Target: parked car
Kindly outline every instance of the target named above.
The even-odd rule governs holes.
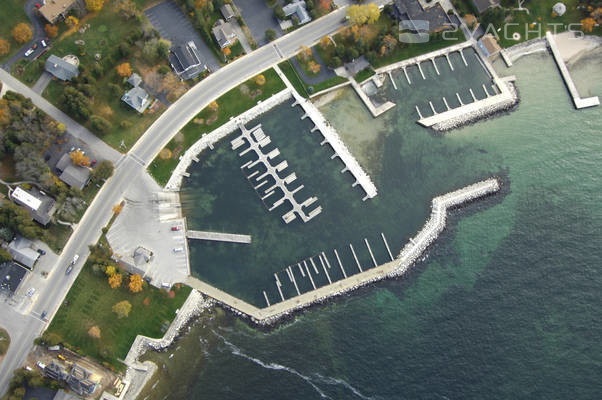
[[[47,42],[46,44],[45,40],[41,40],[40,44],[41,42],[41,44],[44,48],[47,47]]]
[[[45,364],[40,361],[39,360],[36,364],[38,368],[42,369],[43,370],[45,369],[46,365],[47,364]]]
[[[65,274],[65,275],[69,275],[72,271],[73,268],[73,264],[70,264],[67,268]]]
[[[37,249],[37,252],[41,255],[46,255],[46,254],[45,250],[41,249]]]
[[[32,48],[30,48],[23,54],[27,57],[33,53],[34,51],[34,49]]]
[[[78,260],[79,259],[79,255],[77,253],[76,256],[75,254],[71,263],[71,265],[75,265],[75,264]]]
[[[180,231],[181,227],[179,226],[172,226],[171,229],[171,231]]]
[[[32,297],[35,293],[36,289],[35,288],[31,288],[27,291],[26,296],[28,297]]]
[[[41,4],[39,3],[35,3],[35,7],[38,9],[41,8]]]
[[[94,167],[96,165],[97,161],[95,158],[94,161],[93,159],[90,165],[90,167]]]
[[[47,311],[43,311],[41,314],[40,318],[43,320],[46,320]]]
[[[177,248],[173,248],[173,252],[175,253],[179,253],[184,251],[185,250],[181,247],[175,247]]]

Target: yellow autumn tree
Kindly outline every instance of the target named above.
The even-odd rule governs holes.
[[[117,215],[123,210],[123,204],[119,203],[119,204],[114,205],[112,209],[113,213]]]
[[[85,1],[86,5],[86,8],[91,12],[96,12],[101,10],[104,4],[104,0],[87,0]]]
[[[124,77],[129,77],[132,73],[131,67],[129,62],[125,62],[121,64],[120,64],[116,67],[117,73],[119,76]]]
[[[219,108],[219,106],[217,102],[215,100],[208,105],[209,110],[213,111],[211,112],[216,112]]]
[[[580,21],[582,25],[583,30],[586,32],[592,32],[592,31],[596,24],[596,20],[595,19],[591,17],[588,17]]]
[[[143,281],[142,277],[138,274],[135,274],[130,276],[129,285],[128,285],[130,292],[135,293],[142,291],[143,287]]]
[[[113,266],[107,266],[105,272],[108,277],[112,276],[117,272],[115,267]]]
[[[100,339],[101,337],[101,331],[99,327],[97,326],[92,326],[88,331],[88,335],[93,338],[96,339]]]
[[[111,288],[115,289],[121,286],[122,280],[122,275],[118,273],[116,273],[108,277],[108,282]]]
[[[79,21],[75,16],[69,15],[65,20],[65,24],[69,27],[71,28],[77,25],[78,25]]]
[[[255,78],[255,83],[260,86],[262,86],[266,83],[266,79],[264,75],[262,73]]]
[[[126,300],[122,300],[124,301],[119,302],[114,305],[113,304],[112,310],[117,316],[120,319],[124,318],[128,316],[130,311],[131,311],[132,305]]]
[[[0,38],[0,56],[2,56],[8,54],[10,50],[10,42],[7,40],[3,38]]]
[[[84,155],[84,153],[80,150],[75,150],[70,153],[70,157],[72,161],[75,166],[85,166],[85,167],[89,166],[90,162],[88,157]]]
[[[378,20],[380,16],[380,10],[377,5],[373,3],[362,5],[354,5],[348,8],[347,15],[351,24],[362,25],[367,23],[372,24]]]
[[[328,36],[323,36],[320,40],[319,44],[321,48],[322,49],[324,50],[328,48],[332,45],[332,42]]]
[[[28,24],[24,23],[18,23],[12,30],[12,35],[14,39],[17,43],[25,43],[31,40],[33,35],[31,28]]]
[[[312,60],[308,64],[308,70],[313,74],[318,74],[320,71],[320,64],[319,64]]]

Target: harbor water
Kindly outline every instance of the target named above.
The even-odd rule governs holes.
[[[325,212],[309,223],[284,226],[279,213],[269,215],[238,169],[242,162],[226,141],[196,167],[184,187],[184,205],[192,228],[254,235],[252,240],[263,249],[249,247],[240,254],[237,245],[193,243],[192,266],[194,273],[262,306],[261,286],[273,281],[272,272],[295,261],[352,242],[357,249],[366,236],[372,245],[383,231],[395,252],[424,224],[432,197],[497,173],[508,181],[506,193],[452,212],[446,231],[404,278],[377,283],[308,310],[269,330],[257,330],[219,307],[200,319],[166,352],[145,355],[160,367],[141,399],[476,399],[598,399],[602,377],[602,246],[602,108],[575,111],[552,58],[544,53],[521,58],[509,71],[500,67],[501,74],[515,74],[521,102],[515,111],[438,136],[412,123],[415,93],[397,91],[385,84],[385,96],[399,105],[374,121],[351,90],[321,108],[368,171],[379,189],[378,198],[362,203],[363,193],[346,178],[316,138],[298,129],[311,129],[310,121],[301,121],[288,103],[262,118],[263,127],[310,195],[317,195]],[[570,68],[581,95],[602,95],[602,53],[597,51]],[[369,145],[382,152],[380,157],[356,150]]]

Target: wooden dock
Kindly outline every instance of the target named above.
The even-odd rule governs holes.
[[[216,241],[236,243],[249,244],[252,242],[252,237],[249,235],[240,234],[224,233],[204,231],[188,230],[186,232],[186,237],[190,239],[194,239],[210,241]]]

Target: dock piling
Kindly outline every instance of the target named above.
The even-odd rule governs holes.
[[[351,250],[354,258],[357,264],[358,268],[360,272],[363,272],[362,268],[357,257],[353,247],[352,244],[349,244]]]
[[[344,277],[347,278],[347,275],[344,269],[340,259],[338,253],[336,249],[334,249],[334,252],[339,265]]]
[[[391,260],[392,262],[394,259],[394,258],[388,244],[386,239],[384,233],[381,232],[381,236]]]
[[[368,240],[367,242],[367,238],[364,238],[364,241],[367,247],[374,265],[376,267],[378,265],[376,261],[370,246]]]

